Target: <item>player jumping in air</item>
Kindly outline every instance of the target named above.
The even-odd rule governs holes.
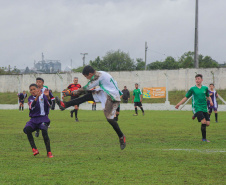
[[[103,110],[104,110],[104,114],[107,120],[112,126],[115,131],[119,137],[120,147],[123,150],[126,146],[126,139],[119,126],[117,122],[117,121],[114,120],[114,116],[119,105],[120,101],[120,95],[122,95],[121,91],[118,89],[117,82],[113,79],[111,75],[103,71],[96,71],[90,66],[85,66],[82,73],[86,78],[90,80],[87,85],[83,86],[82,88],[75,91],[69,92],[68,91],[62,92],[67,96],[73,94],[80,95],[84,93],[86,93],[85,95],[67,102],[62,102],[57,96],[56,98],[56,102],[59,106],[61,110],[63,110],[71,106],[78,105],[87,101],[90,101],[101,102]],[[97,86],[101,87],[92,91],[88,90]]]
[[[80,86],[82,85],[78,84],[78,77],[74,77],[74,78],[73,82],[75,82],[71,84],[66,88],[69,89],[72,91],[77,90],[82,87]],[[75,121],[77,122],[79,121],[77,116],[79,107],[79,105],[74,105],[74,110],[70,111],[71,115],[72,118],[73,116],[73,112],[75,112]],[[78,98],[78,96],[76,95],[72,95],[71,97],[71,101],[72,100],[76,98]]]
[[[20,93],[18,94],[19,104],[19,111],[21,111],[21,108],[23,112],[24,106],[24,100],[26,99],[27,95],[25,91],[22,92],[24,93]]]
[[[215,116],[215,121],[217,124],[218,120],[218,111],[217,113],[218,104],[216,100],[218,98],[218,94],[214,89],[214,85],[212,82],[209,86],[209,94],[212,100],[213,104],[213,106],[210,105],[210,101],[207,101],[208,110],[209,114],[210,117],[213,109],[214,110]]]
[[[138,87],[138,85],[136,82],[135,87],[135,88],[133,92],[132,103],[134,102],[135,112],[134,116],[138,116],[137,106],[140,108],[144,116],[144,111],[142,106],[142,102],[143,96],[141,91]]]
[[[39,87],[35,84],[31,84],[29,87],[31,95],[28,99],[29,110],[30,110],[29,116],[31,117],[30,121],[27,122],[23,130],[26,135],[27,133],[27,137],[32,148],[33,154],[34,156],[38,154],[39,154],[39,152],[35,144],[32,132],[38,129],[42,130],[42,134],[46,148],[47,152],[47,156],[50,158],[54,157],[53,156],[51,152],[50,145],[50,140],[47,132],[50,121],[48,117],[50,107],[52,102],[49,95],[49,91],[47,88],[43,93],[37,88]]]
[[[44,91],[49,89],[48,88],[47,86],[44,86],[44,79],[39,77],[37,78],[36,79],[36,84],[41,92],[42,93],[46,92]],[[49,92],[49,96],[52,102],[52,106],[51,109],[54,110],[55,108],[55,98],[52,93],[51,91],[47,91]],[[35,135],[37,137],[39,137],[39,131],[41,130],[37,129]]]
[[[207,110],[207,103],[206,99],[208,99],[210,101],[210,105],[213,106],[213,104],[212,100],[209,95],[208,87],[202,85],[203,80],[203,76],[201,74],[197,74],[195,77],[195,79],[196,85],[190,88],[186,95],[175,107],[177,109],[178,109],[180,105],[184,103],[189,98],[192,96],[192,101],[193,107],[192,105],[193,112],[197,117],[198,121],[201,122],[202,141],[211,142],[206,139],[206,127],[210,125],[210,121],[209,116]]]

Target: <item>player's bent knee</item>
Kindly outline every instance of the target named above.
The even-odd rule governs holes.
[[[25,134],[28,134],[33,132],[33,131],[32,127],[28,126],[26,128],[25,126],[23,130]]]

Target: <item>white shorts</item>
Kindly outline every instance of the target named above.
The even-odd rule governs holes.
[[[101,102],[102,107],[104,111],[105,117],[108,119],[113,119],[116,112],[116,110],[118,107],[120,103],[119,101],[113,101],[110,97],[110,96],[106,95],[108,94],[103,91],[104,90],[97,89],[96,91],[92,93],[93,97],[96,103],[97,102]]]

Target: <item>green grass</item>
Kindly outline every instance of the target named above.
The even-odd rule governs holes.
[[[17,93],[0,93],[0,104],[17,104],[18,102]],[[169,100],[172,105],[176,105],[181,99],[185,97],[186,91],[169,91]],[[166,99],[165,98],[162,98],[158,99],[143,99],[143,103],[164,103]],[[218,92],[226,101],[226,90],[219,90]],[[61,94],[58,92],[54,92],[53,94],[54,96],[58,96]],[[132,99],[132,92],[130,92],[131,96],[129,103],[131,103]],[[218,99],[218,104],[223,104],[222,101]],[[70,100],[70,98],[65,98],[65,102],[66,101]],[[27,99],[26,97],[25,103],[27,103]],[[188,104],[191,104],[191,100],[190,100]],[[27,93],[28,95],[29,97],[29,93]]]
[[[146,111],[145,117],[140,114],[136,117],[132,117],[133,111],[121,111],[119,118],[119,123],[122,130],[127,138],[127,147],[122,151],[120,150],[117,136],[111,127],[106,121],[102,111],[79,111],[79,116],[80,122],[76,123],[73,119],[69,117],[69,111],[50,111],[51,127],[49,130],[49,136],[51,140],[51,146],[54,157],[50,159],[46,157],[46,152],[43,140],[41,136],[34,139],[39,150],[40,154],[34,157],[26,136],[22,131],[25,124],[29,119],[27,110],[20,112],[16,110],[0,110],[0,144],[1,148],[0,153],[0,184],[66,184],[142,184],[211,184],[225,184],[225,180],[226,163],[225,159],[226,151],[225,134],[226,114],[222,112],[219,113],[219,123],[211,123],[211,125],[207,130],[207,137],[211,143],[201,142],[201,138],[200,125],[197,120],[193,121],[191,112],[169,111]],[[173,149],[183,149],[181,150],[171,150]]]

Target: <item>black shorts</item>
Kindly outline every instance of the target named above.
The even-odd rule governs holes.
[[[142,103],[140,102],[134,102],[134,106],[136,106],[141,107],[142,105]]]
[[[116,112],[120,112],[120,106],[118,106],[118,109],[117,107]]]
[[[19,100],[19,104],[20,103],[24,104],[24,100]]]
[[[71,96],[71,100],[78,98],[78,96]],[[78,107],[80,106],[78,105],[77,105]]]
[[[208,113],[206,112],[199,111],[199,112],[196,113],[196,115],[199,123],[200,121],[201,123],[201,119],[202,121],[205,117],[206,121],[210,121],[210,118]]]

